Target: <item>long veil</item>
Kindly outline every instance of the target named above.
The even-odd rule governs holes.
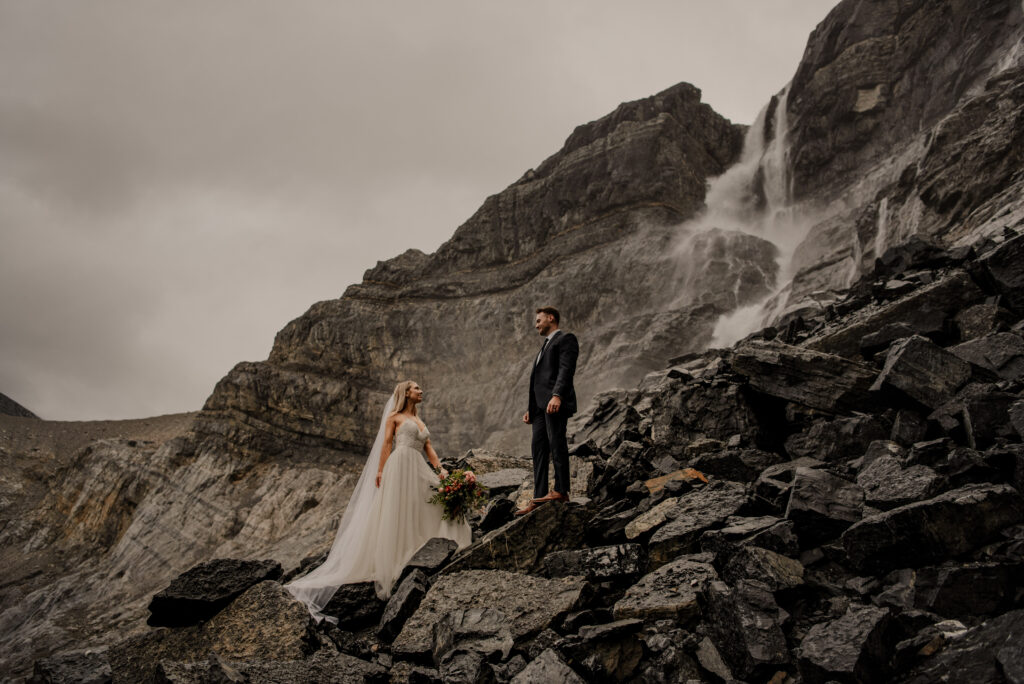
[[[392,394],[385,407],[377,435],[341,520],[335,539],[324,563],[309,573],[292,581],[284,586],[293,596],[307,605],[311,614],[318,623],[324,619],[336,624],[338,620],[321,612],[341,585],[350,583],[373,580],[372,551],[376,535],[371,519],[374,499],[379,491],[375,485],[376,469],[383,444],[387,418],[394,409],[395,400]]]

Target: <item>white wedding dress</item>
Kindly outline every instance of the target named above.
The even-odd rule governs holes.
[[[382,472],[380,488],[375,487],[376,466],[379,462],[380,444],[376,444],[351,498],[330,553],[323,564],[308,574],[284,585],[291,594],[305,603],[316,620],[338,621],[321,612],[341,584],[374,581],[377,596],[385,600],[391,593],[395,582],[410,559],[425,542],[434,537],[454,539],[460,549],[470,545],[473,537],[468,523],[442,520],[442,507],[428,502],[439,484],[439,477],[425,461],[424,448],[430,432],[425,428],[421,430],[416,420],[407,417],[395,430],[393,448]]]

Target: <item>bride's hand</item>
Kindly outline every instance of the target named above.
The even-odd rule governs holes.
[[[448,476],[449,475],[448,471],[444,468],[442,466],[439,471],[439,478],[442,480]]]
[[[379,488],[381,484],[381,476],[382,476],[380,472],[378,472],[375,479],[376,487]]]

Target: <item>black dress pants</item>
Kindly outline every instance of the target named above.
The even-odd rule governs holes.
[[[554,464],[554,490],[562,494],[569,494],[570,483],[568,449],[566,431],[568,418],[563,411],[549,414],[542,409],[534,407],[531,412],[532,440],[532,455],[534,474],[534,497],[539,498],[549,493],[548,473],[549,460]]]

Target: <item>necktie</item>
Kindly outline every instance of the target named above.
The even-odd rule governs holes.
[[[546,348],[547,345],[550,340],[546,338],[539,353],[538,354],[535,360],[535,367],[539,362],[539,360],[543,353]]]

